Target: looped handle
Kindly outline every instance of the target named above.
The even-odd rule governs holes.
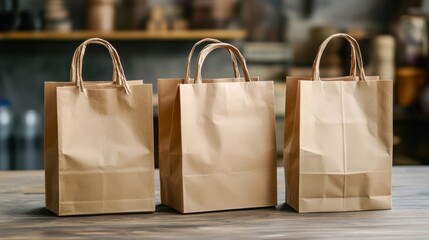
[[[201,72],[202,66],[206,57],[207,57],[209,53],[216,49],[220,48],[224,48],[230,50],[240,62],[244,75],[245,81],[252,81],[249,73],[247,67],[245,59],[241,53],[237,48],[230,44],[224,43],[214,43],[206,46],[199,54],[195,73],[194,82],[197,83],[202,83]]]
[[[105,40],[98,38],[92,38],[83,42],[75,51],[71,67],[71,72],[70,74],[71,82],[74,82],[80,89],[83,93],[84,89],[82,75],[82,71],[83,59],[86,49],[89,44],[96,44],[104,46],[108,49],[112,59],[113,65],[113,82],[116,82],[125,88],[126,93],[130,93],[131,91],[127,82],[125,76],[121,61],[119,56],[116,50],[110,43]]]
[[[353,79],[357,76],[356,59],[357,53],[356,55],[356,50],[352,41],[348,40],[349,43],[351,47],[350,60],[350,66],[349,75],[353,77]],[[357,73],[360,75],[360,72]]]
[[[350,35],[343,33],[338,33],[332,35],[325,40],[320,46],[317,54],[315,59],[313,63],[312,76],[313,81],[320,81],[320,63],[323,52],[329,42],[333,39],[339,37],[344,38],[348,41],[351,46],[352,50],[352,57],[351,55],[352,60],[351,64],[350,75],[355,76],[356,72],[356,62],[357,64],[357,68],[359,75],[360,80],[366,81],[366,77],[364,72],[362,56],[358,42],[352,37]]]
[[[70,69],[70,80],[72,83],[76,83],[76,80],[78,75],[77,70],[79,68],[75,67],[79,64],[78,56],[80,56],[82,51],[82,43],[75,51],[73,55],[72,62]],[[112,76],[112,81],[115,83],[119,83],[117,71],[114,67],[113,69]],[[107,48],[111,57],[112,63],[116,60],[115,59],[113,56],[113,52],[110,50],[112,49]]]
[[[188,56],[185,72],[185,83],[190,83],[190,72],[191,60],[196,47],[205,42],[219,43],[223,43],[221,41],[216,39],[210,38],[205,38],[201,40],[194,44]],[[232,50],[228,50],[228,52],[230,56],[232,61],[234,74],[234,78],[240,78],[240,70],[239,72],[237,61],[234,55],[231,51]]]

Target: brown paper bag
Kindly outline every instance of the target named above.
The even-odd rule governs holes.
[[[274,101],[274,89],[273,82],[252,81],[246,67],[245,61],[240,52],[233,46],[223,43],[215,43],[207,46],[200,53],[194,82],[178,84],[176,97],[174,101],[168,164],[160,164],[163,172],[169,175],[163,175],[163,203],[172,207],[182,213],[186,213],[273,206],[277,205],[276,182],[276,157]],[[203,83],[201,77],[201,68],[205,58],[212,51],[218,48],[226,48],[232,51],[240,61],[245,77],[245,82],[223,82]]]
[[[45,142],[44,146],[45,164],[46,208],[60,216],[69,215],[98,214],[128,212],[150,212],[155,210],[154,195],[153,111],[152,104],[152,86],[141,81],[127,81],[117,52],[109,43],[101,39],[88,39],[75,52],[71,67],[71,82],[45,82]],[[114,69],[113,82],[96,82],[84,84],[82,80],[82,62],[86,47],[91,43],[105,46],[110,52],[113,62]]]
[[[288,77],[286,89],[285,139],[284,155],[286,182],[286,202],[298,212],[322,212],[391,209],[392,134],[392,81],[365,76],[360,50],[356,41],[347,34],[334,34],[322,43],[313,65],[313,77]],[[352,61],[352,65],[358,64],[358,77],[353,76],[325,79],[321,79],[319,73],[320,60],[324,49],[330,40],[338,37],[346,38],[352,45],[352,53],[356,51],[356,61]]]
[[[162,203],[169,205],[167,185],[165,183],[167,178],[169,178],[170,174],[169,160],[168,160],[171,132],[173,110],[178,84],[189,83],[194,80],[190,78],[190,69],[192,56],[196,48],[201,44],[207,42],[221,43],[218,39],[206,38],[195,43],[189,53],[185,70],[185,78],[180,78],[158,79],[158,106],[159,152],[159,164],[161,187],[161,198]],[[244,78],[240,78],[240,73],[235,56],[229,49],[228,51],[231,57],[232,65],[233,63],[234,78],[203,79],[203,83],[216,82],[229,82],[244,81]]]

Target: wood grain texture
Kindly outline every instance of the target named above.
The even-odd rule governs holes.
[[[271,208],[231,211],[197,214],[181,215],[167,207],[157,204],[157,212],[150,214],[131,214],[71,217],[56,217],[44,209],[44,196],[40,191],[43,187],[43,171],[17,172],[0,172],[0,239],[169,239],[173,238],[182,239],[196,238],[201,239],[219,238],[226,239],[247,239],[324,238],[334,239],[367,238],[384,239],[388,238],[429,239],[429,167],[394,167],[393,176],[393,210],[358,212],[298,214],[284,204],[284,192],[283,169],[278,167],[279,196],[277,208]],[[157,176],[157,201],[159,204],[159,180]]]
[[[236,29],[224,29],[214,30],[174,30],[161,32],[141,31],[115,31],[109,32],[87,31],[74,31],[65,33],[57,32],[50,32],[46,31],[34,32],[16,31],[0,33],[0,40],[51,40],[60,41],[83,40],[93,37],[97,37],[109,40],[196,40],[206,38],[230,39],[235,40],[246,38],[246,33],[244,30]]]

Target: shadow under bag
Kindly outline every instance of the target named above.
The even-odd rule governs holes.
[[[313,77],[288,77],[286,85],[285,140],[284,155],[286,182],[286,202],[298,212],[317,212],[350,211],[385,209],[391,209],[392,140],[393,136],[392,123],[392,80],[378,80],[378,77],[365,77],[360,49],[356,40],[346,34],[334,34],[325,40],[321,45],[313,65]],[[358,75],[353,69],[350,76],[324,79],[320,78],[319,69],[320,61],[323,51],[330,40],[337,37],[346,38],[352,47],[352,68],[358,70]]]
[[[45,142],[44,146],[45,162],[46,208],[60,216],[69,215],[97,214],[131,212],[151,212],[155,210],[154,190],[154,171],[152,86],[141,81],[127,81],[117,52],[107,41],[95,38],[85,41],[75,52],[71,68],[70,82],[45,82]],[[112,82],[99,82],[83,83],[82,76],[82,63],[85,50],[88,44],[98,44],[108,48],[112,58],[114,69]]]

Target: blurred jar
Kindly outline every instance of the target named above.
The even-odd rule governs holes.
[[[11,167],[12,148],[11,144],[12,130],[12,115],[10,107],[11,105],[9,101],[0,99],[0,170],[9,170]]]
[[[420,95],[425,84],[426,78],[426,71],[423,69],[415,67],[401,67],[396,70],[395,91],[396,96],[396,100],[399,106],[404,107],[408,107],[415,103],[418,99]]]
[[[116,0],[89,0],[87,21],[88,29],[92,30],[101,31],[113,31],[115,28],[115,8]]]
[[[16,134],[16,148],[15,169],[43,169],[42,143],[42,139],[41,135],[42,125],[40,116],[37,111],[33,110],[27,110],[20,116],[19,123]]]

